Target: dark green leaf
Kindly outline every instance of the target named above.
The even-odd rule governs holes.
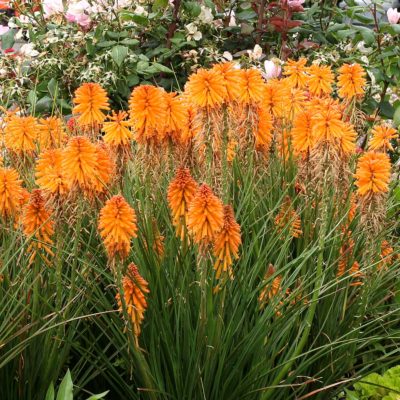
[[[241,20],[245,20],[245,21],[253,19],[257,17],[257,13],[252,10],[248,9],[250,10],[245,10],[240,12],[236,14],[236,18],[240,19]]]
[[[117,40],[119,39],[126,38],[128,36],[128,32],[126,31],[117,32],[107,31],[106,34],[109,38]]]
[[[128,47],[119,45],[112,47],[111,55],[114,61],[117,65],[119,67],[121,66],[129,51]]]
[[[139,82],[139,77],[137,75],[133,74],[127,77],[127,83],[129,87],[131,87],[137,85]]]
[[[110,47],[116,44],[118,42],[114,41],[104,41],[97,43],[96,46],[99,47],[103,48],[108,47]]]
[[[9,31],[2,35],[1,34],[0,40],[1,38],[1,44],[2,50],[5,50],[13,47],[13,46],[15,42],[14,36],[15,38],[15,34],[14,30],[9,30]]]
[[[57,96],[58,88],[58,84],[57,82],[53,77],[48,83],[47,87],[48,91],[53,98],[56,98]]]
[[[124,45],[130,46],[134,46],[139,44],[139,40],[135,39],[127,39],[129,38],[122,40],[120,43]]]
[[[189,2],[184,2],[184,6],[183,4],[185,10],[191,17],[195,18],[199,16],[201,12],[201,8],[200,5],[195,2],[191,1],[187,1]]]
[[[393,107],[388,101],[383,101],[385,102],[382,102],[380,107],[381,113],[381,114],[387,118],[392,119],[393,119],[394,114],[394,110],[395,111]]]

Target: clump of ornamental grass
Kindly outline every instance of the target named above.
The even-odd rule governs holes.
[[[7,113],[4,122],[4,143],[0,171],[0,217],[1,221],[0,302],[5,310],[0,318],[0,349],[0,380],[11,384],[0,391],[0,397],[41,399],[62,368],[70,366],[78,387],[109,387],[116,398],[238,398],[273,399],[304,398],[310,393],[335,394],[345,379],[356,379],[374,364],[384,367],[400,362],[400,353],[394,344],[400,319],[396,300],[399,265],[398,227],[394,217],[399,207],[392,192],[390,152],[394,151],[397,132],[389,125],[377,124],[372,128],[367,152],[355,150],[361,127],[359,107],[366,88],[365,72],[359,64],[343,65],[336,73],[331,66],[289,59],[280,78],[265,80],[257,68],[243,68],[231,61],[193,72],[182,93],[172,93],[148,84],[133,89],[127,110],[111,111],[107,93],[98,83],[85,83],[75,92],[73,118],[67,123],[58,115],[40,117]]]

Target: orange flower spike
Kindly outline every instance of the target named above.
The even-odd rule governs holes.
[[[360,266],[358,262],[356,261],[355,261],[352,266],[349,270],[349,275],[353,278],[353,282],[349,285],[352,286],[359,286],[363,285],[363,282],[360,280],[364,278],[364,274],[360,271]]]
[[[324,107],[321,107],[320,111],[313,115],[312,120],[313,129],[312,127],[312,133],[317,143],[320,142],[325,142],[334,143],[336,138],[340,138],[342,135],[343,126],[342,117],[341,113],[336,108],[328,104]]]
[[[22,219],[23,232],[28,237],[34,240],[29,247],[28,252],[32,252],[31,261],[32,261],[36,254],[37,250],[44,249],[47,254],[51,256],[54,255],[50,247],[53,243],[52,237],[54,233],[54,222],[51,218],[51,212],[45,206],[45,201],[41,189],[34,189],[31,194],[29,202],[25,207]]]
[[[284,67],[283,74],[288,77],[286,78],[289,83],[291,87],[298,88],[305,88],[307,81],[307,72],[308,68],[306,67],[307,61],[305,58],[301,58],[297,61],[289,59]]]
[[[313,116],[312,110],[307,109],[299,113],[295,118],[293,123],[293,127],[291,132],[292,136],[292,143],[295,155],[308,152],[313,148],[315,142],[314,136],[312,131],[313,123],[312,114]]]
[[[39,131],[37,121],[34,117],[30,116],[26,117],[20,117],[15,115],[10,117],[6,125],[5,130],[5,144],[6,148],[17,153],[33,153],[36,149],[36,142],[38,138]]]
[[[21,185],[22,183],[16,170],[12,169],[4,168],[0,168],[0,217],[5,218],[12,217],[16,215],[20,207],[20,200],[24,194],[24,190]]]
[[[202,184],[197,191],[192,201],[189,206],[187,217],[187,223],[188,229],[197,244],[206,245],[210,243],[214,240],[217,233],[222,229],[224,220],[224,214],[223,205],[220,199],[216,197],[208,185]]]
[[[383,240],[381,244],[381,251],[380,258],[381,260],[378,265],[378,270],[380,270],[383,268],[385,268],[391,264],[392,264],[394,256],[394,250],[393,248],[387,240]]]
[[[248,69],[244,70],[241,70],[241,76],[240,89],[238,101],[243,104],[248,105],[255,105],[261,102],[264,95],[265,83],[263,79],[260,71],[256,69]]]
[[[332,91],[332,85],[334,81],[334,76],[331,70],[330,66],[322,66],[314,64],[308,68],[309,75],[308,82],[308,88],[312,95],[316,96],[329,95]]]
[[[272,141],[272,136],[273,122],[272,117],[269,111],[262,107],[258,107],[257,112],[258,110],[258,121],[257,128],[254,132],[255,140],[255,145],[257,150],[261,150],[268,151],[271,145]]]
[[[357,168],[355,176],[356,180],[357,191],[360,196],[369,196],[375,194],[387,193],[390,179],[391,166],[389,157],[384,153],[378,153],[370,151],[361,156],[358,161]]]
[[[141,325],[143,321],[145,312],[147,308],[147,302],[146,298],[150,291],[148,287],[148,283],[140,274],[136,265],[132,263],[128,267],[127,274],[123,277],[122,282],[124,301],[126,308],[126,312],[130,318],[137,345],[138,345],[138,338],[141,332]],[[123,306],[121,298],[121,293],[117,293],[116,298],[120,313],[123,311]]]
[[[109,100],[106,91],[97,83],[83,83],[75,92],[75,96],[73,100],[75,106],[73,109],[73,115],[78,115],[77,122],[79,126],[84,127],[98,125],[103,123],[106,117],[103,111],[109,110]]]
[[[116,195],[107,201],[104,207],[101,209],[98,227],[101,237],[110,259],[114,259],[118,255],[121,259],[125,259],[128,255],[130,251],[130,243],[131,239],[137,237],[137,233],[136,216],[135,212],[121,195]]]
[[[189,104],[186,109],[186,123],[181,136],[181,143],[183,144],[187,144],[193,139],[201,132],[201,128],[199,123],[196,117],[197,115],[195,108],[191,105]]]
[[[69,187],[66,181],[65,174],[62,168],[62,163],[63,153],[61,149],[51,149],[40,154],[36,166],[36,184],[45,191],[54,195],[64,195],[69,191]]]
[[[220,74],[223,78],[226,91],[227,95],[227,99],[229,102],[233,102],[237,101],[239,97],[243,87],[245,84],[245,80],[241,70],[237,68],[235,63],[231,62],[224,62],[226,63],[215,64],[212,69],[214,71]]]
[[[279,232],[281,232],[289,227],[289,233],[292,237],[296,238],[300,237],[303,233],[301,227],[301,221],[300,217],[296,211],[293,207],[290,197],[287,196],[282,204],[278,214],[275,219],[275,224],[277,227]]]
[[[175,177],[171,182],[168,188],[168,194],[167,194],[169,206],[171,210],[173,219],[173,224],[175,227],[177,236],[184,240],[188,209],[189,205],[193,199],[198,187],[197,183],[190,174],[189,169],[185,168],[179,168],[176,173]]]
[[[165,127],[162,136],[166,135],[172,139],[176,143],[182,142],[182,133],[186,127],[188,115],[187,114],[187,106],[183,100],[182,96],[177,95],[177,93],[174,92],[165,94],[166,108],[166,119],[164,122]],[[163,139],[164,137],[159,138]]]
[[[130,129],[131,125],[131,122],[127,120],[128,114],[122,110],[117,112],[113,111],[111,116],[108,117],[109,120],[103,124],[103,130],[105,134],[103,138],[105,143],[115,148],[120,147],[128,147],[133,139],[133,134]]]
[[[81,136],[77,136],[70,139],[67,146],[63,151],[62,166],[62,170],[64,171],[67,183],[70,187],[77,185],[82,189],[90,187],[92,181],[96,175],[97,161],[97,155],[96,146],[90,142],[88,138]]]
[[[267,302],[272,300],[279,294],[281,290],[282,277],[283,276],[279,275],[274,278],[270,284],[264,286],[258,298],[258,301],[260,305],[260,309],[264,308]],[[272,264],[270,264],[265,274],[264,278],[263,283],[267,282],[271,277],[275,274],[276,270]],[[276,316],[280,316],[282,312],[276,311]],[[279,304],[281,307],[283,304],[281,301]]]
[[[105,144],[100,142],[96,146],[96,164],[95,173],[92,178],[90,184],[90,188],[95,190],[96,192],[100,193],[104,192],[107,186],[111,182],[115,172],[115,164]]]
[[[364,88],[366,84],[366,81],[365,77],[366,73],[363,68],[363,67],[356,63],[352,64],[345,64],[339,69],[338,84],[338,93],[341,98],[345,98],[350,99],[357,96],[362,96],[364,93]]]
[[[215,236],[213,251],[214,255],[217,259],[214,265],[214,269],[216,270],[216,278],[219,279],[222,273],[228,273],[229,277],[233,278],[233,272],[231,267],[233,263],[233,259],[238,259],[239,257],[238,251],[241,241],[240,225],[236,222],[232,206],[228,205],[224,207],[224,213],[223,226],[220,232]]]
[[[338,139],[340,151],[346,156],[348,156],[355,153],[356,149],[356,144],[357,134],[352,124],[348,123],[343,123],[343,128],[340,136]]]
[[[50,117],[48,118],[39,120],[39,146],[42,151],[48,149],[54,148],[58,148],[62,146],[66,139],[66,133],[63,127],[62,119],[55,117]]]
[[[385,152],[390,150],[391,151],[395,151],[390,141],[398,139],[398,135],[395,129],[388,125],[377,125],[372,130],[372,138],[369,144],[369,150],[377,150]]]
[[[132,92],[129,102],[129,112],[132,125],[136,131],[135,140],[141,144],[145,144],[151,138],[156,135],[158,131],[163,131],[162,127],[163,127],[167,115],[165,91],[162,89],[149,85],[142,85],[135,88]]]
[[[196,106],[203,108],[219,108],[224,102],[228,96],[223,75],[214,69],[210,70],[203,69],[199,69],[196,73],[191,75],[185,87],[185,92],[192,103]]]
[[[263,97],[261,107],[265,108],[275,117],[279,118],[284,116],[287,108],[287,100],[290,96],[290,89],[286,83],[276,79],[270,79],[267,83],[263,85]]]

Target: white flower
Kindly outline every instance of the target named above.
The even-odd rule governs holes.
[[[198,20],[205,24],[211,24],[214,18],[213,17],[212,10],[209,8],[202,5],[201,7],[201,11],[198,17]]]
[[[42,3],[45,18],[47,18],[55,14],[64,12],[64,8],[63,1],[61,0],[44,0]]]
[[[192,23],[185,25],[185,27],[188,32],[187,38],[190,42],[191,39],[193,39],[196,41],[198,41],[202,39],[202,33],[199,31],[198,30],[197,26],[192,21]]]
[[[233,27],[237,26],[235,15],[235,13],[236,12],[232,11],[230,16],[229,27]]]
[[[372,52],[372,49],[370,48],[365,47],[365,42],[363,41],[359,41],[361,42],[358,42],[357,46],[356,46],[358,50],[359,51],[364,54],[368,54]]]
[[[7,70],[3,68],[1,69],[0,70],[0,78],[5,78],[7,75]],[[0,118],[0,125],[2,121]]]
[[[27,43],[22,46],[19,51],[20,54],[25,56],[26,57],[35,57],[40,54],[39,53],[38,51],[33,48],[35,47],[33,43]]]
[[[390,24],[396,24],[399,22],[400,18],[400,12],[397,11],[397,9],[391,8],[390,7],[387,11],[387,17]]]
[[[266,79],[273,79],[279,77],[282,69],[280,65],[280,60],[275,58],[271,60],[266,60],[264,63],[265,74],[264,74]]]
[[[145,9],[144,7],[138,5],[135,10],[135,14],[145,16],[149,15],[148,14],[148,13]]]
[[[368,57],[364,55],[364,57],[363,55],[360,59],[365,65],[369,65],[369,61]]]
[[[262,56],[262,48],[257,44],[256,44],[253,50],[247,50],[248,55],[251,60],[260,60]]]
[[[231,53],[227,51],[225,51],[222,55],[223,58],[229,61],[232,61],[233,59],[233,57]]]

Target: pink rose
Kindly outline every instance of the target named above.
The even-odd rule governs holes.
[[[47,18],[55,14],[64,12],[64,8],[63,1],[61,0],[44,0],[42,4],[43,6],[44,16]]]
[[[387,11],[387,17],[390,24],[396,24],[399,22],[400,18],[400,12],[397,11],[397,9],[391,8],[390,7]]]
[[[273,79],[279,77],[281,73],[281,67],[279,64],[279,60],[266,60],[264,63],[265,74],[264,75],[266,79]]]
[[[0,36],[8,32],[9,31],[9,27],[7,26],[0,25]]]
[[[298,7],[302,5],[305,1],[306,0],[288,0],[288,5],[291,7]]]

